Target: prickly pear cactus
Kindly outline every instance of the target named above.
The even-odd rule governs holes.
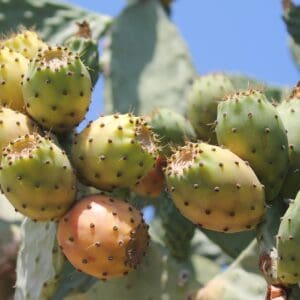
[[[195,79],[188,96],[187,115],[197,134],[198,138],[216,145],[217,141],[215,131],[215,123],[217,116],[217,110],[218,104],[223,98],[225,96],[234,92],[235,90],[229,78],[225,75],[215,73],[217,74],[209,74]]]
[[[185,146],[180,148],[172,155],[168,161],[166,169],[166,180],[168,189],[175,204],[182,214],[191,221],[200,227],[217,231],[226,232],[236,232],[254,229],[261,220],[265,212],[265,194],[262,186],[250,166],[229,150],[224,149],[204,143],[190,143]]]
[[[300,141],[298,133],[299,129],[298,111],[300,110],[300,88],[296,87],[293,91],[289,98],[284,101],[277,106],[277,110],[281,118],[287,133],[288,140],[289,146],[289,169],[282,187],[281,190],[282,197],[294,199],[296,195],[300,188]]]
[[[223,101],[218,106],[218,113],[216,131],[218,143],[226,147],[248,162],[265,187],[266,195],[266,200],[270,203],[278,194],[285,178],[288,168],[288,141],[284,126],[277,111],[267,99],[264,93],[254,90],[247,90],[230,96]]]

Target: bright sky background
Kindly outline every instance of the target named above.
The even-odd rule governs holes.
[[[214,71],[231,71],[243,73],[268,82],[285,85],[294,85],[300,78],[300,73],[294,65],[288,47],[288,37],[285,25],[282,20],[281,13],[281,0],[276,0],[192,0],[175,0],[172,19],[174,21],[190,49],[195,64],[200,75]],[[94,11],[111,15],[117,16],[125,4],[125,0],[69,0],[69,2]],[[93,97],[97,99],[97,109],[99,112],[99,104],[102,97],[102,88],[103,82],[99,82]],[[92,117],[94,104],[88,117]]]

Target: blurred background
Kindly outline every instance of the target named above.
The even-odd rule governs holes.
[[[272,84],[293,85],[299,80],[299,74],[297,68],[293,62],[288,46],[288,34],[282,18],[282,6],[281,1],[265,0],[240,1],[232,0],[223,1],[215,0],[206,1],[184,0],[178,0],[174,2],[171,19],[176,25],[190,50],[195,65],[199,74],[204,74],[209,72],[220,71],[238,72]],[[114,16],[118,15],[125,4],[125,0],[100,1],[68,0],[68,2],[90,10]],[[98,104],[97,108],[91,109],[88,117],[93,119],[95,111],[99,112],[99,101],[102,97],[103,76],[98,83],[94,95]]]

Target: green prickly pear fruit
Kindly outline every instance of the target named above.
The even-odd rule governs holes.
[[[66,48],[56,47],[53,48],[49,47],[38,55],[38,57],[30,64],[29,69],[23,84],[23,94],[27,112],[34,119],[45,128],[50,129],[56,132],[61,132],[69,130],[78,125],[84,119],[85,115],[88,110],[91,98],[91,81],[87,69],[81,61],[79,57],[75,55]]]
[[[300,195],[299,191],[295,199],[296,200],[291,201],[289,206],[282,219],[280,224],[277,236],[277,278],[284,284],[297,284],[300,280],[300,271],[299,273],[300,265],[299,249],[300,245],[300,224],[299,220],[300,208]]]
[[[165,172],[168,189],[175,204],[179,210],[187,219],[203,228],[225,232],[236,232],[250,230],[256,227],[264,215],[265,211],[265,195],[263,187],[257,178],[250,166],[236,155],[230,151],[216,146],[212,146],[205,143],[190,143],[179,149],[169,158]]]
[[[171,149],[178,145],[184,145],[186,140],[194,138],[195,134],[191,125],[185,118],[178,113],[166,108],[161,108],[153,111],[149,118],[149,123],[154,131],[159,137],[159,143],[161,147],[161,153],[163,156],[167,156],[171,155],[172,151]]]
[[[300,138],[299,134],[300,128],[299,122],[300,102],[300,88],[298,85],[293,91],[289,99],[281,103],[277,106],[277,110],[281,119],[286,130],[288,139],[289,147],[289,159],[290,163],[288,172],[285,179],[280,192],[283,197],[288,198],[294,199],[297,193],[300,189]]]
[[[44,43],[37,33],[31,30],[27,30],[25,29],[20,32],[21,33],[15,34],[14,34],[10,37],[2,41],[0,41],[0,45],[6,46],[7,47],[21,54],[25,57],[29,59],[33,59],[40,51],[48,47],[46,43]]]
[[[150,128],[141,117],[136,117],[130,114],[117,114],[111,115],[103,116],[90,123],[79,135],[75,136],[71,151],[71,158],[83,181],[97,188],[107,190],[111,190],[118,187],[132,187],[136,184],[154,167],[157,154],[155,142],[155,137]]]
[[[215,121],[217,117],[217,108],[218,104],[223,98],[226,95],[234,92],[235,90],[233,85],[228,77],[222,74],[217,73],[199,77],[195,79],[188,96],[187,113],[188,118],[195,130],[199,138],[214,144],[217,142],[215,131],[214,132]]]
[[[275,108],[267,99],[264,93],[256,90],[248,90],[230,96],[218,105],[218,112],[216,132],[219,145],[223,145],[243,159],[247,160],[262,183],[265,187],[266,195],[266,199],[269,203],[277,196],[284,180],[288,169],[288,142],[286,133],[282,122]]]
[[[30,134],[38,132],[38,127],[33,120],[32,120],[26,115],[8,108],[2,107],[0,110],[0,158],[2,155],[2,148],[7,145],[10,141],[15,139],[26,134]]]
[[[165,159],[160,156],[157,157],[155,165],[132,189],[137,195],[144,197],[156,198],[160,195],[163,189],[165,184],[165,180],[163,170],[164,165],[165,167]]]
[[[24,215],[38,221],[58,220],[69,208],[75,198],[76,188],[76,178],[67,156],[51,139],[42,137],[37,134],[33,135],[26,135],[12,141],[4,148],[2,157],[0,173],[0,180],[2,191],[14,207]]]
[[[25,110],[25,107],[22,92],[22,82],[23,78],[27,72],[28,68],[29,62],[25,57],[18,53],[6,47],[2,46],[0,49],[0,105],[10,107],[16,110],[23,111]]]
[[[138,210],[122,200],[102,195],[96,194],[81,199],[59,222],[57,234],[59,244],[66,257],[75,268],[90,275],[104,280],[125,275],[137,268],[146,252],[149,243],[148,226],[144,222],[142,215]]]
[[[84,21],[81,23],[77,23],[78,31],[75,36],[73,36],[66,41],[65,44],[71,51],[77,53],[80,57],[85,66],[87,66],[92,82],[92,86],[95,86],[99,76],[100,72],[99,54],[98,45],[97,41],[93,40],[91,30],[88,22]]]

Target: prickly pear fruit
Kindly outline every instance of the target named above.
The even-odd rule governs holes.
[[[25,108],[22,92],[22,79],[25,75],[27,73],[29,62],[25,57],[18,53],[4,46],[0,48],[0,104],[3,106],[7,106],[20,111],[24,110]]]
[[[27,216],[35,220],[42,221],[55,220],[60,218],[69,208],[75,198],[76,188],[75,190],[76,179],[69,161],[65,153],[55,144],[49,139],[36,134],[32,135],[26,135],[12,141],[4,148],[2,157],[0,173],[0,181],[2,190],[7,198],[18,211]]]
[[[73,36],[66,41],[65,44],[71,51],[77,53],[80,57],[85,66],[87,66],[92,82],[92,86],[95,86],[99,76],[100,70],[99,56],[98,45],[97,41],[93,40],[91,30],[88,22],[84,21],[81,23],[77,23],[78,31],[75,36]]]
[[[234,93],[234,89],[233,85],[228,77],[222,74],[216,74],[208,74],[208,75],[199,77],[195,79],[188,96],[187,113],[188,118],[195,130],[199,138],[203,140],[208,141],[211,143],[216,144],[216,135],[214,131],[215,121],[217,117],[217,108],[218,104],[226,94]]]
[[[284,198],[289,198],[294,199],[297,193],[300,189],[300,138],[299,134],[300,128],[299,120],[300,104],[300,88],[298,85],[293,91],[289,99],[281,103],[277,106],[277,110],[281,119],[286,130],[288,139],[289,147],[289,159],[290,163],[288,172],[285,179],[280,192]]]
[[[37,33],[31,30],[22,30],[19,34],[14,34],[10,37],[2,41],[0,41],[0,45],[6,46],[7,47],[21,54],[25,57],[29,59],[33,59],[40,51],[48,47],[46,43],[44,43]]]
[[[83,119],[88,110],[91,98],[91,80],[88,72],[78,56],[76,56],[66,48],[56,47],[53,48],[49,47],[38,55],[38,57],[30,64],[29,69],[23,84],[23,94],[27,112],[40,124],[46,128],[58,132],[69,130],[78,125]]]
[[[79,135],[75,136],[71,151],[72,160],[83,181],[97,188],[107,190],[111,190],[117,187],[132,187],[136,184],[154,167],[157,154],[155,143],[155,137],[150,128],[140,117],[135,117],[131,114],[111,115],[103,116],[90,123]]]
[[[282,122],[276,110],[273,106],[267,99],[264,93],[254,90],[248,90],[230,96],[218,105],[218,112],[216,132],[219,145],[223,145],[243,159],[247,160],[262,183],[265,187],[266,195],[266,200],[269,202],[275,198],[279,192],[288,168],[288,145],[287,136]]]
[[[57,234],[59,244],[67,258],[74,267],[90,275],[104,280],[125,275],[132,270],[136,269],[146,251],[149,242],[148,227],[145,223],[140,212],[129,204],[119,199],[113,198],[107,196],[96,194],[84,198],[77,203],[59,222]]]
[[[0,158],[2,154],[2,148],[8,144],[12,140],[23,135],[28,134],[34,133],[38,132],[38,127],[33,120],[32,120],[27,116],[21,113],[8,108],[2,107],[0,110]]]
[[[300,280],[300,258],[299,254],[300,240],[300,224],[299,220],[300,208],[300,193],[298,193],[295,200],[291,201],[290,204],[281,221],[277,236],[277,276],[280,281],[285,284],[297,284]]]
[[[184,145],[185,140],[191,139],[195,137],[195,134],[191,125],[185,118],[178,113],[166,108],[160,108],[153,111],[149,118],[149,123],[154,131],[159,137],[159,144],[161,148],[161,154],[164,156],[168,156],[172,154],[171,148],[180,145]]]
[[[163,171],[163,167],[165,164],[165,159],[160,156],[157,157],[155,165],[132,189],[137,195],[144,197],[149,197],[153,198],[158,197],[161,193],[163,189],[165,182],[164,174]]]
[[[216,146],[212,146],[205,143],[190,143],[179,149],[168,160],[166,171],[166,182],[172,198],[179,211],[188,219],[201,227],[217,231],[230,232],[236,232],[254,229],[261,220],[265,212],[265,196],[263,187],[248,164],[242,160],[236,155],[230,151]]]

